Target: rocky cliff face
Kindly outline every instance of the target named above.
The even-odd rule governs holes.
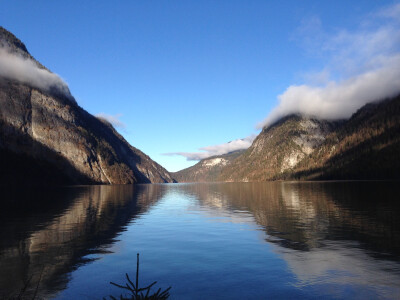
[[[24,76],[21,80],[11,74],[0,73],[0,180],[4,183],[42,183],[46,182],[55,183],[75,183],[80,184],[91,183],[119,184],[165,182],[173,182],[170,174],[141,151],[133,147],[108,123],[89,114],[77,104],[69,92],[68,88],[57,83],[43,87],[40,82],[29,83]],[[0,49],[12,58],[21,59],[36,67],[49,79],[52,74],[31,56],[23,43],[5,29],[0,28]]]
[[[334,122],[323,121],[315,119],[302,117],[295,115],[291,115],[264,129],[253,142],[252,146],[248,149],[229,166],[223,169],[219,177],[223,181],[255,181],[272,180],[280,178],[285,174],[292,172],[295,167],[307,156],[314,152],[324,141],[327,135],[335,129],[338,124]]]

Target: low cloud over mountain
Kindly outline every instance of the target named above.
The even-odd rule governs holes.
[[[110,123],[115,127],[117,128],[126,129],[126,124],[121,121],[120,118],[122,116],[121,114],[111,115],[103,113],[100,113],[95,115],[96,117],[106,121]]]
[[[251,135],[245,138],[234,140],[227,143],[216,145],[199,148],[199,149],[205,152],[183,152],[165,153],[164,155],[172,156],[173,155],[178,155],[186,157],[190,161],[195,161],[207,158],[213,156],[229,153],[234,151],[246,149],[250,147],[252,143],[256,136],[257,135]]]
[[[31,59],[23,57],[10,51],[7,47],[0,47],[0,76],[23,83],[30,85],[32,87],[37,88],[46,92],[56,92],[57,94],[61,94],[72,101],[75,101],[70,92],[68,86],[58,75],[51,72],[44,68],[39,68],[37,63]]]
[[[298,38],[304,46],[309,54],[325,58],[328,63],[322,70],[306,76],[311,84],[292,85],[288,87],[284,93],[278,96],[279,103],[262,122],[258,123],[258,128],[270,125],[284,116],[295,113],[326,119],[339,119],[348,118],[358,109],[365,104],[375,100],[397,95],[400,91],[400,3],[391,7],[386,8],[373,15],[369,15],[356,30],[351,31],[345,30],[339,30],[332,34],[324,31],[319,18],[312,18],[304,23],[297,32]]]

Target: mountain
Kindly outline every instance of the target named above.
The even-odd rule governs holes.
[[[64,82],[38,62],[30,55],[25,45],[11,33],[0,26],[0,86],[0,184],[120,184],[166,182],[173,182],[172,176],[166,170],[141,151],[132,146],[105,120],[94,117],[78,105]]]
[[[277,179],[280,174],[289,172],[303,159],[317,148],[325,140],[326,136],[338,126],[338,122],[331,122],[302,117],[297,115],[290,115],[280,120],[271,126],[264,128],[254,141],[250,148],[234,161],[228,167],[224,168],[218,178],[224,181],[260,181]]]
[[[382,179],[400,179],[400,96],[368,104],[359,109],[349,120],[332,121],[320,120],[297,115],[286,116],[270,126],[264,128],[249,148],[225,165],[216,170],[212,170],[212,176],[207,175],[207,169],[203,168],[201,178],[211,181],[256,181],[279,180],[319,180]],[[205,161],[200,161],[197,165],[179,172],[175,175],[178,181],[200,181],[196,175],[199,171],[194,167],[203,165]]]
[[[206,182],[217,181],[217,179],[222,170],[234,160],[244,152],[244,150],[239,150],[222,155],[210,157],[202,160],[193,166],[177,172],[171,173],[172,176],[179,182]]]
[[[381,101],[368,104],[361,108],[347,121],[330,134],[319,148],[308,157],[298,164],[290,178],[298,179],[400,179],[400,94],[399,96]]]

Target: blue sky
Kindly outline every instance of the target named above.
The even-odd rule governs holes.
[[[163,155],[167,153],[193,153],[204,147],[220,144],[257,134],[260,126],[272,120],[265,118],[271,114],[278,116],[284,108],[277,107],[280,101],[294,101],[287,92],[289,87],[302,84],[319,85],[334,80],[341,82],[362,73],[373,56],[398,54],[398,40],[375,43],[371,51],[362,56],[359,51],[368,42],[368,33],[377,35],[376,28],[396,29],[395,16],[389,16],[398,2],[394,1],[95,1],[14,1],[0,1],[0,24],[21,39],[35,58],[65,80],[80,106],[93,114],[107,114],[119,120],[121,127],[117,128],[132,145],[140,149],[170,171],[176,171],[194,164],[181,155]],[[354,37],[360,37],[361,41],[356,45]],[[377,44],[386,45],[382,50]],[[303,89],[299,92],[305,93],[310,90]],[[345,51],[354,48],[354,52]]]

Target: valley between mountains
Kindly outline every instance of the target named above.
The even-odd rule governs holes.
[[[271,125],[265,126],[248,149],[211,157],[202,160],[191,167],[172,174],[141,151],[128,143],[108,121],[90,114],[78,105],[67,86],[60,81],[57,76],[33,58],[21,40],[0,26],[0,49],[7,58],[30,68],[34,77],[17,76],[11,71],[0,73],[0,183],[5,184],[45,185],[50,184],[118,184],[192,182],[210,182],[217,181],[236,182],[280,180],[345,180],[400,179],[400,96],[383,99],[379,99],[362,107],[347,120],[322,120],[313,117],[293,114],[285,116]]]

